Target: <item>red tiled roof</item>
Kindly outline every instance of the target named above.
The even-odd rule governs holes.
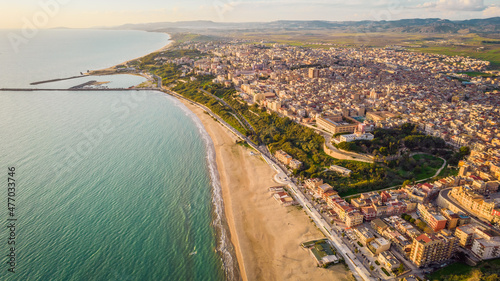
[[[429,234],[423,233],[425,234],[422,234],[415,239],[418,241],[422,241],[426,243],[428,243],[432,241],[433,241],[433,237],[429,237]]]

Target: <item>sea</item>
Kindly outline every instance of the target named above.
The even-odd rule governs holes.
[[[239,280],[223,216],[223,208],[213,146],[199,119],[177,100],[163,93],[154,91],[65,91],[0,91],[0,240],[0,280],[203,280]],[[126,88],[146,81],[143,77],[128,75],[88,77],[32,86],[32,82],[80,75],[86,71],[104,68],[145,55],[166,46],[171,40],[168,34],[137,31],[70,29],[51,29],[24,36],[22,30],[0,30],[0,88],[29,88],[64,89],[92,80],[107,82],[108,88]],[[15,168],[15,172],[9,176],[9,168]],[[13,43],[12,38],[24,39]]]

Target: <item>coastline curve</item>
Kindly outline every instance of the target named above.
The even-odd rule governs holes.
[[[212,224],[216,232],[218,240],[216,250],[222,261],[223,265],[223,269],[227,279],[231,281],[242,280],[241,274],[234,246],[231,241],[231,235],[225,213],[222,191],[219,174],[216,161],[216,154],[214,144],[210,136],[199,118],[181,102],[176,98],[169,96],[164,96],[167,98],[176,106],[183,110],[186,116],[190,118],[195,124],[198,129],[206,148],[206,155],[205,157],[209,174],[212,191],[213,217]]]

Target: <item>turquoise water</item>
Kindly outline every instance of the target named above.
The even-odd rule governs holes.
[[[16,166],[16,274],[7,272],[8,266],[4,261],[0,267],[0,280],[221,280],[232,279],[231,269],[233,265],[220,215],[222,208],[218,186],[214,167],[210,164],[214,157],[210,141],[196,118],[174,99],[158,92],[96,92],[0,92],[0,125],[0,179],[5,187],[7,182],[7,167]],[[155,50],[166,44],[168,37],[158,34],[135,32],[96,31],[96,48],[90,51],[80,43],[65,48],[73,48],[73,52],[58,56],[50,52],[50,38],[65,38],[67,31],[51,30],[51,36],[37,38],[39,53],[63,68],[56,71],[58,75],[70,75],[81,70],[72,68],[71,55],[76,52],[85,57],[91,70],[95,66],[103,67],[142,55],[138,52],[127,57],[128,48],[120,49],[121,43],[112,48],[98,47],[103,38],[127,37],[125,41],[136,42],[135,38],[154,35],[143,46],[142,54]],[[34,80],[50,79],[55,77],[46,75],[42,65],[30,65],[23,79],[3,68],[0,87],[22,86]],[[0,191],[0,220],[5,222],[8,217],[6,188]],[[8,231],[2,226],[0,233],[0,252],[5,259],[10,247],[7,243]],[[74,31],[70,36],[92,38],[92,30]],[[96,50],[115,53],[111,60],[101,53],[95,55]]]

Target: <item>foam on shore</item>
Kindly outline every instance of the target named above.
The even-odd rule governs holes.
[[[200,119],[181,102],[175,98],[168,96],[174,103],[177,106],[183,110],[187,116],[191,118],[199,130],[206,147],[206,157],[207,165],[211,180],[212,190],[213,216],[212,224],[217,234],[218,240],[216,249],[220,256],[223,264],[223,269],[228,280],[241,280],[241,275],[236,257],[235,250],[231,240],[228,224],[225,216],[221,185],[216,160],[216,155],[213,141],[212,140],[202,123]]]

